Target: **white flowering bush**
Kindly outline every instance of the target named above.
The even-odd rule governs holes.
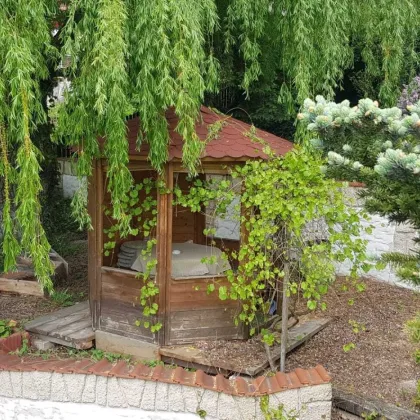
[[[343,180],[364,182],[366,186],[362,193],[368,211],[386,216],[392,221],[410,223],[420,231],[420,101],[414,104],[408,104],[405,113],[399,108],[380,108],[378,102],[370,99],[361,99],[357,106],[351,106],[348,100],[338,103],[329,101],[318,95],[315,100],[306,99],[298,118],[313,135],[311,142],[314,150],[318,150],[325,155],[328,164],[324,170],[332,177]],[[384,261],[396,264],[400,277],[420,285],[420,254],[408,256],[394,253],[384,255]]]

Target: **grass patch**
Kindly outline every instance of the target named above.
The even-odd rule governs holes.
[[[67,289],[66,289],[62,291],[54,291],[51,297],[52,302],[58,306],[64,307],[73,306],[75,302],[74,303],[74,298],[72,294],[68,293]]]
[[[420,343],[420,313],[417,313],[416,317],[414,319],[407,321],[405,325],[406,329],[411,341],[415,343]]]
[[[414,352],[414,356],[415,362],[416,364],[420,365],[420,348],[418,349]]]

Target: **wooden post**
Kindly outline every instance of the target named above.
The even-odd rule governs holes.
[[[197,244],[206,244],[206,237],[203,232],[206,227],[206,216],[200,211],[201,212],[196,212],[194,215],[194,242]],[[206,175],[204,174],[199,174],[198,177],[200,180],[205,181],[206,179]]]
[[[95,309],[96,281],[96,240],[95,236],[96,232],[96,211],[97,201],[96,178],[96,162],[95,160],[92,170],[92,175],[88,179],[88,212],[90,216],[93,229],[88,231],[88,276],[89,298],[90,310],[92,318],[92,324],[94,319]]]
[[[167,345],[170,339],[171,319],[171,309],[170,304],[172,269],[172,253],[173,231],[173,181],[174,177],[173,172],[173,164],[169,162],[167,170],[167,178],[166,182],[167,188],[171,191],[166,195],[167,205],[167,219],[166,236],[167,242],[166,265],[166,276],[164,309],[165,318],[164,316],[165,324],[165,331],[164,344]]]
[[[102,213],[103,191],[102,169],[100,160],[95,160],[93,165],[92,174],[88,181],[88,211],[91,218],[92,229],[88,233],[88,270],[89,298],[90,310],[92,318],[92,326],[94,330],[99,329],[100,307],[101,285],[101,273],[100,269],[102,265]]]
[[[102,285],[102,274],[101,270],[103,263],[103,216],[104,194],[105,185],[104,184],[103,177],[102,160],[98,158],[97,163],[97,204],[96,209],[97,213],[96,220],[97,225],[96,232],[96,271],[97,269],[96,278],[96,290],[95,299],[96,305],[94,322],[93,326],[95,330],[100,328],[101,305]]]
[[[171,251],[170,253],[172,238],[172,205],[168,205],[170,200],[172,204],[172,194],[161,194],[158,188],[157,195],[157,209],[158,213],[157,224],[157,258],[156,281],[159,288],[158,303],[159,307],[158,312],[159,321],[163,323],[163,328],[159,331],[157,340],[159,345],[165,345],[165,340],[167,319],[166,296],[167,286],[170,281],[171,260],[170,259]],[[167,188],[172,189],[173,177],[170,164],[167,164],[161,178],[164,181]]]
[[[250,209],[246,209],[244,205],[241,203],[240,212],[240,238],[239,247],[240,247],[248,242],[249,235],[249,231],[246,225],[250,218]],[[243,323],[243,339],[249,339],[250,326]],[[239,266],[247,262],[243,260],[239,262]],[[244,188],[241,189],[241,195],[244,191]],[[241,220],[244,216],[244,221]]]

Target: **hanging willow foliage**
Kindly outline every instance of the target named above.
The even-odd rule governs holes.
[[[366,66],[366,76],[376,77],[382,80],[379,99],[386,105],[391,106],[397,99],[402,78],[414,73],[419,63],[418,47],[420,24],[420,0],[404,0],[398,3],[398,8],[393,0],[272,0],[218,0],[228,5],[226,14],[227,32],[226,44],[228,48],[236,44],[241,51],[246,65],[244,73],[243,87],[247,89],[251,83],[256,81],[262,71],[260,64],[263,56],[268,56],[277,61],[277,68],[283,80],[280,98],[282,102],[302,103],[306,97],[322,93],[326,97],[332,98],[342,78],[344,70],[352,66],[355,50],[359,51]]]
[[[132,178],[127,168],[128,154],[125,120],[128,115],[138,111],[142,124],[142,135],[150,145],[149,157],[153,166],[160,170],[167,159],[168,131],[164,112],[170,107],[174,107],[179,118],[177,130],[185,140],[184,149],[184,165],[194,172],[203,147],[194,129],[205,90],[215,88],[217,65],[211,54],[206,53],[206,36],[215,30],[217,22],[216,8],[212,0],[201,1],[192,8],[190,0],[179,0],[173,1],[159,0],[152,2],[145,0],[126,1],[120,0],[81,0],[70,3],[68,22],[63,30],[64,54],[73,57],[73,64],[70,69],[73,84],[65,104],[58,112],[57,133],[59,137],[68,137],[80,147],[79,175],[90,175],[92,158],[99,156],[98,136],[105,139],[104,154],[108,161],[108,187],[113,203],[113,217],[119,221],[124,229],[129,230],[129,216],[122,210],[122,200],[131,186]],[[139,146],[143,139],[139,138]]]
[[[40,80],[47,77],[46,57],[53,57],[53,52],[50,46],[50,30],[47,19],[53,5],[51,1],[28,0],[24,1],[5,0],[1,3],[0,10],[0,142],[2,156],[1,173],[3,177],[4,194],[3,207],[3,239],[4,267],[6,271],[13,268],[17,256],[23,250],[31,255],[37,276],[46,289],[51,290],[52,284],[50,279],[53,269],[49,259],[50,247],[40,222],[41,207],[38,198],[42,188],[39,175],[41,154],[31,140],[31,134],[37,125],[45,120],[39,89]],[[14,198],[13,215],[11,202],[12,186]]]
[[[57,107],[55,138],[78,147],[78,170],[80,176],[91,174],[92,160],[102,154],[108,161],[107,183],[113,204],[113,216],[128,231],[130,216],[123,211],[122,200],[133,183],[127,167],[128,153],[125,124],[127,116],[138,112],[143,126],[137,143],[149,142],[151,164],[160,171],[167,158],[168,130],[164,111],[173,106],[179,118],[177,130],[184,139],[184,165],[194,174],[203,146],[193,130],[205,92],[217,90],[220,62],[235,62],[243,76],[242,86],[246,93],[262,74],[281,82],[280,98],[290,112],[305,98],[316,93],[330,98],[341,81],[344,71],[352,66],[355,49],[366,63],[366,74],[381,79],[380,98],[384,105],[391,105],[398,94],[398,87],[404,77],[417,70],[420,0],[401,0],[396,8],[394,0],[254,0],[61,0],[1,0],[0,5],[0,122],[1,170],[4,196],[3,217],[4,223],[3,242],[7,270],[21,251],[29,252],[34,259],[37,276],[48,286],[51,269],[47,261],[48,243],[39,222],[40,162],[42,157],[30,139],[38,124],[45,121],[39,90],[40,80],[48,77],[46,63],[56,57],[52,37],[59,37],[62,57],[70,57],[71,64],[64,73],[72,83],[63,103]],[[64,9],[65,19],[56,36],[52,29]]]

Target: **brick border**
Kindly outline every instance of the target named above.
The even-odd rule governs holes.
[[[240,377],[229,379],[220,374],[213,376],[207,374],[201,370],[190,372],[181,367],[171,368],[160,365],[152,368],[140,363],[133,366],[124,361],[119,361],[115,363],[111,363],[105,359],[95,362],[90,359],[57,359],[45,360],[41,358],[24,357],[0,352],[0,371],[21,372],[44,372],[66,374],[80,374],[127,379],[133,379],[182,385],[201,388],[236,396],[258,396],[267,395],[284,391],[319,385],[330,384],[331,378],[325,369],[320,364],[314,368],[306,370],[299,368],[287,374],[278,372],[271,376],[261,376],[255,379],[251,379]]]
[[[131,365],[124,361],[112,363],[105,359],[95,362],[90,359],[56,359],[44,360],[38,357],[20,357],[15,354],[7,353],[3,349],[14,351],[19,349],[24,339],[29,337],[27,333],[16,333],[6,339],[1,339],[0,358],[0,414],[2,404],[13,411],[22,404],[34,408],[30,404],[35,404],[50,401],[52,407],[61,402],[88,403],[115,408],[134,408],[142,412],[159,411],[193,413],[203,411],[213,418],[221,420],[229,420],[239,418],[246,420],[261,418],[261,397],[269,395],[269,407],[276,410],[281,403],[286,409],[299,413],[300,420],[316,420],[329,419],[331,412],[331,378],[323,367],[319,365],[312,369],[298,369],[286,374],[278,372],[271,376],[261,376],[255,379],[239,377],[227,380],[223,375],[211,376],[200,370],[192,372],[180,367],[172,368],[160,365],[153,368],[141,364]]]
[[[323,366],[319,365],[314,368],[305,370],[298,368],[289,373],[278,372],[270,376],[260,376],[254,379],[239,377],[228,379],[220,374],[213,376],[206,374],[202,369],[192,373],[181,367],[172,368],[161,365],[150,367],[140,363],[132,366],[125,361],[112,363],[105,359],[96,362],[90,359],[55,359],[45,360],[39,357],[20,357],[11,353],[20,349],[24,339],[29,340],[29,334],[18,332],[6,338],[0,339],[0,371],[23,372],[29,372],[33,371],[66,374],[82,374],[125,379],[136,379],[201,388],[236,396],[259,396],[272,394],[287,390],[297,389],[309,386],[323,385],[331,383],[331,377]]]
[[[17,332],[5,338],[0,338],[0,356],[3,351],[5,353],[14,352],[18,350],[22,347],[23,341],[25,338],[29,343],[30,338],[29,333],[25,332]]]
[[[138,380],[100,376],[89,374],[68,374],[34,371],[28,372],[0,371],[0,417],[5,413],[13,418],[23,410],[27,412],[37,410],[41,413],[56,410],[64,416],[68,412],[78,412],[81,418],[86,418],[96,410],[93,405],[100,407],[136,409],[123,415],[123,418],[184,418],[183,413],[191,413],[196,415],[202,413],[215,420],[261,420],[266,417],[261,406],[263,397],[228,395],[222,392],[177,384],[170,384],[145,380]],[[314,386],[308,386],[297,389],[290,389],[267,396],[264,402],[270,409],[278,410],[281,404],[287,412],[297,413],[300,420],[329,420],[331,415],[331,383]],[[162,412],[168,412],[171,416],[161,416]],[[149,414],[156,411],[157,415]],[[69,409],[68,403],[73,404]]]
[[[352,181],[353,182],[348,182],[348,186],[350,187],[357,188],[362,188],[366,187],[366,184],[362,182]]]

